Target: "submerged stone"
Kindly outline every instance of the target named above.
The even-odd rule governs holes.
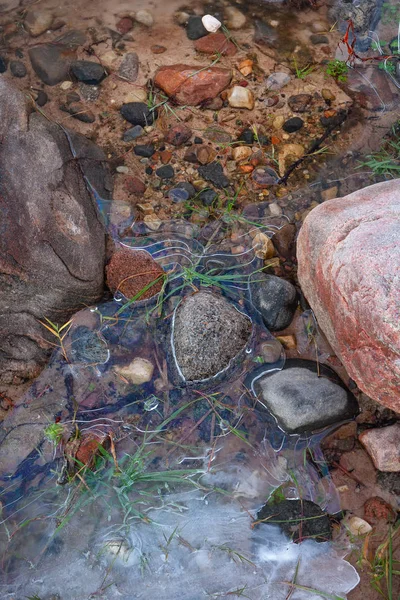
[[[280,427],[288,433],[297,433],[310,432],[355,416],[358,410],[355,398],[345,387],[336,373],[325,365],[319,365],[312,361],[296,359],[288,359],[281,371],[263,375],[255,381],[255,390],[263,406],[267,408],[276,419]]]
[[[71,363],[86,364],[103,364],[108,360],[109,354],[106,342],[94,331],[85,326],[78,326],[71,334],[70,339],[71,347],[68,353],[68,357]]]
[[[282,330],[289,326],[293,318],[297,304],[297,293],[295,287],[289,282],[279,277],[262,273],[257,273],[255,283],[251,283],[251,292],[253,304],[260,313],[267,328],[272,331],[277,331]]]
[[[185,298],[176,310],[173,332],[173,343],[177,363],[183,376],[187,381],[200,380],[214,376],[228,367],[231,362],[244,348],[250,337],[252,327],[250,319],[238,310],[224,298],[208,292],[201,291]]]
[[[299,542],[310,538],[320,542],[324,542],[332,538],[332,526],[328,516],[317,504],[308,500],[298,500],[286,499],[277,503],[271,502],[264,505],[257,515],[257,522],[262,521],[266,524],[271,525],[278,525],[281,530],[294,542]]]

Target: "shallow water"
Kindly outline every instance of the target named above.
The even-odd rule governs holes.
[[[15,452],[8,456],[2,499],[3,596],[57,593],[64,600],[100,595],[104,598],[218,598],[240,591],[249,598],[284,598],[296,572],[296,584],[342,595],[356,585],[359,576],[342,558],[343,551],[328,542],[305,541],[295,546],[273,525],[254,525],[258,511],[276,488],[284,484],[286,497],[312,500],[331,515],[340,511],[337,494],[331,483],[318,445],[323,433],[312,436],[286,435],[257,402],[253,385],[245,386],[244,379],[282,368],[285,360],[283,347],[278,360],[268,364],[262,358],[262,344],[280,344],[269,334],[249,300],[248,277],[262,265],[251,245],[254,231],[272,234],[282,223],[261,217],[263,206],[259,205],[223,224],[223,236],[215,227],[209,244],[200,244],[207,231],[200,232],[184,223],[168,223],[156,233],[136,231],[121,243],[148,251],[172,275],[163,295],[127,306],[122,297],[77,313],[63,345],[68,364],[59,350],[25,397],[23,402],[4,426],[7,433],[0,448],[1,458],[14,447]],[[171,322],[179,301],[201,283],[201,276],[217,266],[222,274],[233,274],[218,291],[252,319],[252,334],[241,358],[213,378],[188,384],[183,378],[172,352]],[[80,436],[112,437],[117,454],[103,450],[93,470],[69,477],[65,486],[55,483],[63,479],[63,452],[45,440],[44,429],[55,419],[62,426],[65,441],[79,428]],[[150,361],[155,370],[150,382],[134,386],[118,375],[118,368],[137,357]],[[189,265],[199,277],[186,281],[184,268]],[[30,439],[26,447],[16,447],[28,428]],[[309,592],[294,587],[293,598],[306,598]],[[242,253],[232,254],[232,246],[244,246]]]
[[[261,232],[269,236],[306,208],[320,191],[337,184],[339,196],[371,183],[370,172],[353,170],[362,141],[358,136],[335,156],[314,167],[318,173],[308,185],[297,181],[282,203],[286,217],[271,218],[267,203],[251,204],[241,213],[226,211],[221,219],[200,227],[179,219],[165,222],[155,232],[134,219],[132,205],[101,197],[88,178],[86,182],[95,199],[108,232],[120,246],[147,251],[168,274],[168,285],[158,297],[127,306],[123,295],[76,314],[64,343],[64,354],[58,350],[16,410],[4,423],[0,447],[2,465],[0,538],[2,562],[1,597],[19,599],[36,595],[42,600],[58,597],[62,600],[141,598],[192,600],[233,596],[274,600],[343,597],[358,584],[358,574],[344,558],[347,550],[340,540],[319,543],[311,538],[295,545],[274,525],[257,522],[257,513],[278,488],[289,499],[312,500],[330,515],[340,512],[340,505],[319,445],[329,429],[309,435],[288,435],[279,428],[275,419],[260,407],[252,381],[261,374],[284,368],[286,352],[280,347],[278,361],[266,363],[262,346],[277,344],[251,303],[248,280],[263,266],[253,247],[254,233]],[[200,290],[210,273],[220,275],[219,284],[206,287],[226,298],[251,319],[253,332],[241,356],[212,379],[186,383],[173,352],[173,316],[182,299]],[[65,473],[64,446],[47,441],[44,430],[55,421],[62,426],[63,444],[77,435],[96,437],[107,448],[100,451],[92,470],[82,471],[73,454],[74,474]],[[137,357],[149,361],[154,369],[150,382],[132,385],[117,372]],[[360,124],[368,138],[377,139],[394,116],[386,107]],[[280,48],[287,51],[292,29],[309,28],[311,16],[298,23],[291,12],[286,35],[281,31]],[[257,2],[253,17],[260,16],[265,7]],[[302,317],[307,324],[313,318],[307,310]],[[390,25],[381,24],[383,36]],[[104,17],[111,19],[109,6]]]

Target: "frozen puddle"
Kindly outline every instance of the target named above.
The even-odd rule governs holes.
[[[280,371],[286,363],[283,349],[266,328],[250,300],[249,281],[262,266],[256,235],[271,235],[283,222],[265,222],[260,205],[205,232],[177,223],[165,224],[158,233],[137,229],[120,242],[124,248],[140,249],[150,254],[167,274],[162,291],[153,298],[129,304],[120,293],[111,301],[76,314],[60,348],[17,408],[4,423],[0,444],[2,516],[0,534],[2,565],[1,597],[21,600],[27,597],[43,600],[132,599],[198,600],[202,598],[244,597],[252,600],[273,599],[343,598],[360,580],[354,568],[344,560],[345,550],[324,530],[316,535],[308,533],[307,521],[339,512],[340,507],[318,444],[325,433],[288,435],[259,400],[254,383],[261,375]],[[252,324],[245,347],[219,372],[204,379],[185,381],[172,344],[173,318],[181,300],[200,291],[220,296]],[[296,501],[301,508],[298,519],[287,518],[285,531],[302,541],[296,544],[280,530],[279,519],[259,522],[259,512],[266,503],[286,499]],[[305,501],[314,501],[322,515],[306,516]],[[211,339],[218,339],[218,322],[212,324]]]

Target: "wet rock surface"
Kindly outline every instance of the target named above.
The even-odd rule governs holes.
[[[262,523],[277,525],[287,536],[295,542],[300,542],[309,538],[314,539],[318,542],[323,542],[329,540],[332,536],[332,525],[328,516],[321,509],[318,505],[307,500],[285,500],[277,502],[272,502],[266,505],[257,513],[257,521],[262,530]]]
[[[19,380],[36,376],[44,364],[48,355],[44,329],[38,320],[46,317],[59,321],[65,320],[82,305],[94,302],[101,296],[103,287],[104,231],[98,217],[94,202],[86,188],[79,165],[72,160],[72,154],[65,132],[58,126],[51,123],[39,114],[31,113],[22,94],[2,79],[0,85],[0,105],[3,142],[0,152],[2,179],[2,232],[0,244],[2,261],[1,274],[2,284],[0,298],[0,362],[3,381]],[[106,180],[108,176],[106,166],[99,160],[95,168],[100,179]],[[92,144],[86,141],[89,157]],[[16,299],[11,309],[10,296]]]
[[[284,279],[275,276],[259,273],[252,277],[256,281],[251,284],[251,289],[252,301],[255,307],[261,314],[266,327],[271,331],[278,331],[284,329],[289,326],[293,318],[297,304],[297,292],[293,285]]]
[[[260,401],[274,416],[283,430],[289,433],[296,433],[309,432],[352,417],[357,413],[357,404],[353,396],[346,389],[334,371],[324,365],[318,366],[315,362],[293,359],[288,359],[283,370],[257,378],[255,388],[258,392]]]
[[[173,334],[173,345],[178,366],[184,378],[188,381],[200,380],[212,377],[229,366],[230,362],[243,350],[251,335],[251,321],[226,300],[213,294],[205,292],[200,292],[184,299],[175,314]]]
[[[160,292],[163,285],[164,271],[152,258],[149,254],[143,251],[134,251],[127,248],[125,249],[120,249],[113,254],[106,268],[106,277],[107,285],[113,293],[121,292],[128,299],[137,299],[137,301],[145,300]]]
[[[398,327],[398,276],[400,264],[399,246],[397,242],[400,232],[399,209],[400,201],[398,180],[379,184],[354,193],[343,199],[329,200],[310,213],[306,219],[300,233],[298,241],[299,280],[302,288],[315,313],[321,327],[335,351],[361,389],[381,403],[395,410],[400,410],[400,372],[399,368],[400,338]],[[370,251],[365,254],[366,246]]]

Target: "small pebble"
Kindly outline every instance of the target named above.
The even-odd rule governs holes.
[[[211,15],[207,14],[202,17],[202,22],[205,29],[209,32],[214,33],[218,31],[218,30],[221,26],[222,25],[220,21]]]
[[[196,40],[201,38],[208,34],[207,30],[204,26],[202,22],[202,17],[195,15],[190,15],[187,21],[186,28],[186,32],[188,39],[192,40]]]
[[[327,36],[326,35],[318,34],[312,34],[310,37],[310,39],[311,43],[315,45],[322,44],[329,44],[329,40]]]
[[[139,125],[137,125],[124,132],[123,137],[124,138],[122,138],[124,142],[129,142],[134,140],[140,137],[145,133],[143,128]]]
[[[207,206],[211,206],[218,196],[218,195],[214,190],[210,189],[206,189],[206,190],[201,191],[199,195],[199,198],[204,205]]]
[[[132,83],[136,81],[139,71],[139,58],[136,52],[128,52],[123,58],[120,66],[118,72],[119,77],[128,81]]]
[[[47,102],[48,101],[48,97],[47,93],[42,90],[40,90],[37,92],[37,96],[35,101],[38,106],[40,107],[44,106]]]
[[[269,206],[269,210],[272,216],[277,217],[282,215],[282,208],[276,203],[271,203]]]
[[[133,150],[134,150],[135,155],[140,156],[145,158],[149,158],[155,153],[155,149],[154,145],[150,144],[146,145],[136,145]]]
[[[162,179],[172,179],[175,175],[174,168],[170,165],[166,165],[161,167],[156,170],[156,175]]]
[[[282,128],[288,133],[293,133],[299,130],[303,127],[304,123],[304,122],[301,118],[297,117],[294,117],[289,119],[283,123]]]
[[[267,89],[273,91],[277,91],[281,89],[289,83],[291,79],[290,75],[282,72],[277,72],[272,74],[267,78],[266,85]]]
[[[73,85],[72,81],[66,81],[68,80],[64,81],[60,84],[60,88],[65,91],[71,88]]]
[[[133,26],[133,22],[131,18],[127,17],[124,17],[119,20],[116,25],[116,30],[123,35],[127,34],[128,32],[132,30]]]
[[[245,108],[251,111],[254,107],[254,97],[251,91],[247,88],[235,85],[228,91],[227,98],[230,106],[234,108]]]
[[[123,173],[125,174],[129,172],[129,168],[126,166],[118,166],[116,169],[117,172],[119,173]]]
[[[258,167],[253,171],[252,176],[253,181],[260,187],[267,187],[275,184],[278,182],[279,178],[278,174],[270,167]]]
[[[170,190],[169,189],[168,196],[172,202],[179,203],[184,202],[189,199],[189,194],[187,190],[178,188],[174,188]]]
[[[3,73],[7,71],[8,65],[8,61],[5,57],[1,56],[0,57],[0,73]]]
[[[124,119],[131,123],[133,125],[139,125],[143,127],[153,123],[154,119],[157,118],[157,110],[150,111],[147,105],[143,102],[129,102],[121,106],[120,112]]]
[[[98,63],[93,61],[81,60],[76,60],[71,65],[71,71],[78,81],[81,81],[89,85],[96,85],[102,81],[107,75],[102,65]]]
[[[152,45],[151,48],[150,48],[153,54],[159,54],[163,53],[168,49],[164,46],[160,45]]]
[[[239,10],[235,7],[231,6],[227,6],[224,11],[225,14],[226,26],[229,30],[238,30],[242,28],[246,23],[246,16]]]
[[[136,14],[135,18],[137,22],[147,27],[151,27],[153,25],[154,21],[153,15],[147,10],[139,10]]]
[[[22,62],[17,60],[14,60],[10,62],[10,69],[13,76],[18,78],[22,78],[26,76],[27,74],[27,70],[25,66]]]

